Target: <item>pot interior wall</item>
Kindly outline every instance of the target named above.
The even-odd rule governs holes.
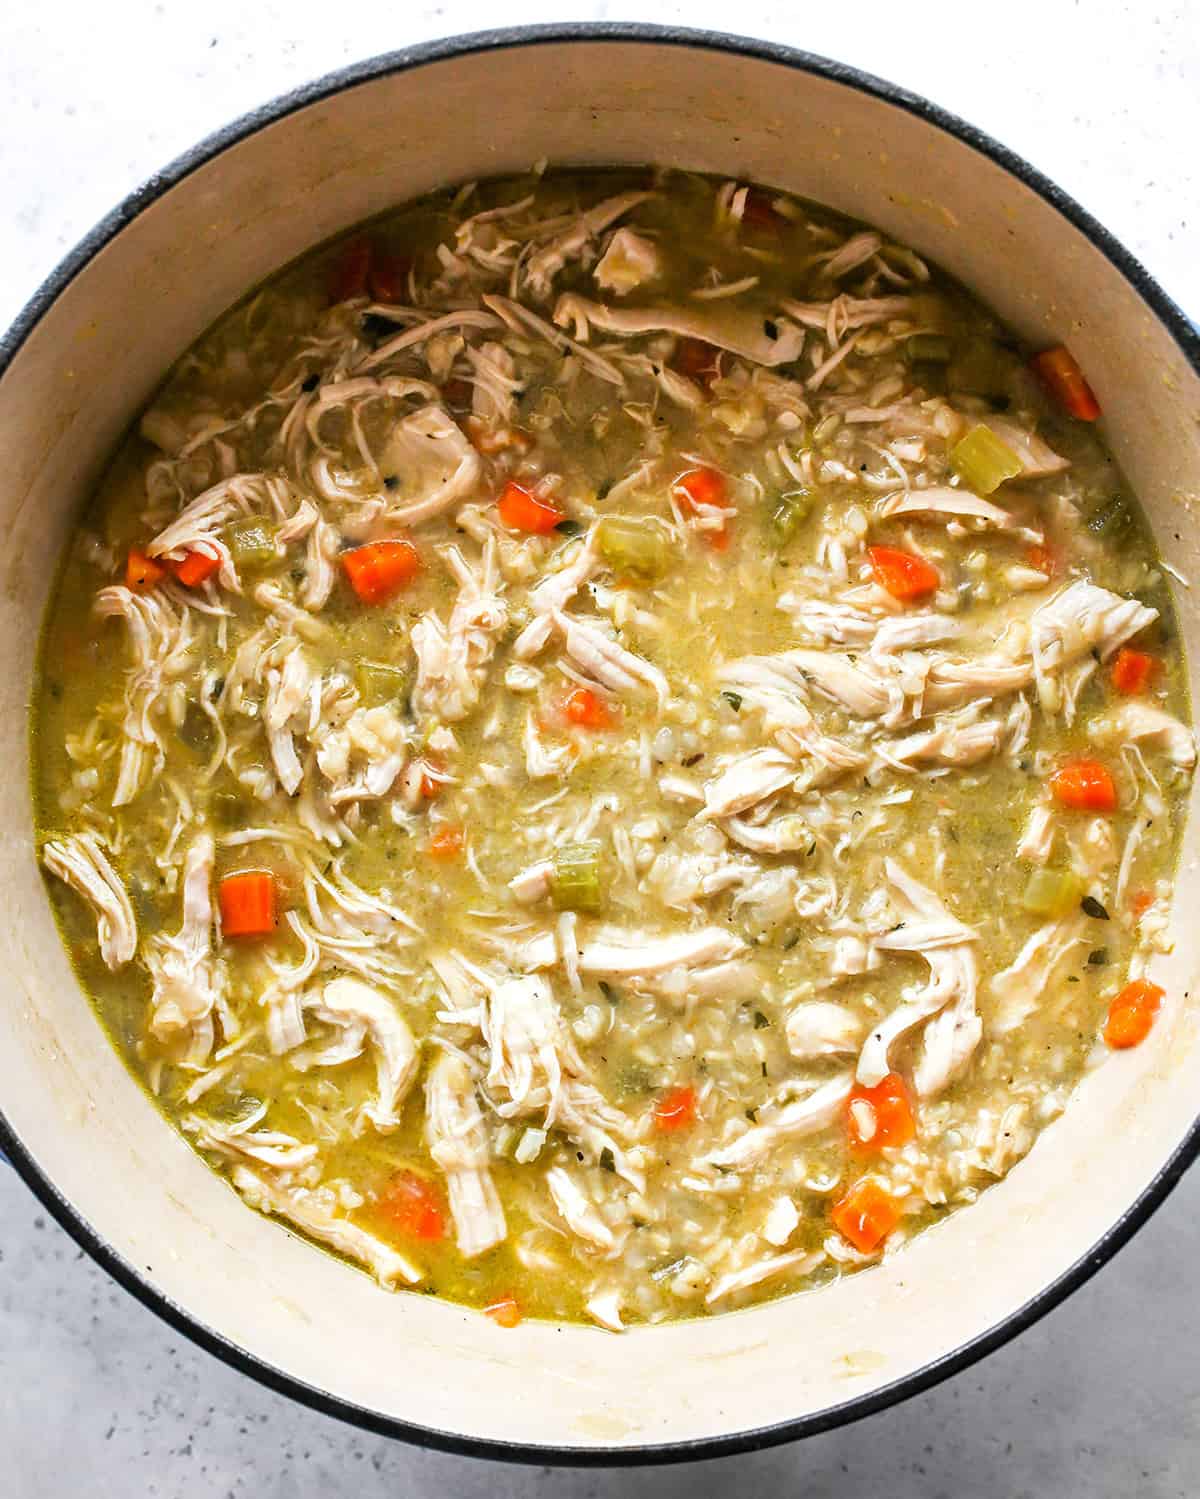
[[[0,1107],[42,1172],[136,1272],[195,1319],[296,1380],[387,1417],[478,1439],[567,1447],[628,1446],[717,1437],[785,1421],[862,1396],[948,1354],[1006,1317],[1073,1265],[1128,1209],[1192,1126],[1197,1028],[1175,1005],[1146,1048],[1105,1065],[1010,1179],[880,1268],[822,1292],[719,1319],[612,1337],[594,1330],[526,1324],[513,1331],[419,1296],[383,1296],[364,1278],[245,1209],[158,1117],[111,1052],[65,961],[35,866],[26,777],[28,699],[37,629],[57,557],[104,457],[173,358],[234,298],[315,241],[437,184],[526,167],[540,158],[579,163],[660,161],[778,184],[874,222],[950,268],[1028,336],[1070,340],[1097,387],[1117,454],[1150,509],[1175,565],[1188,572],[1200,534],[1188,503],[1200,488],[1196,377],[1167,333],[1105,257],[1055,210],[995,163],[915,114],[823,76],[708,48],[614,41],[539,44],[449,58],[366,82],[290,114],[194,169],[117,235],[59,296],[0,379],[0,445],[7,456],[0,519],[8,539],[0,612],[6,669],[0,676],[0,801],[8,919],[0,930]],[[1177,923],[1177,952],[1162,966],[1172,995],[1183,995],[1196,971],[1196,933]],[[1181,909],[1195,901],[1195,833],[1185,852]],[[1194,648],[1195,606],[1183,594],[1183,627]]]

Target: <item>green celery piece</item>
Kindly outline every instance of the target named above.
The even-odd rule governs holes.
[[[972,428],[950,451],[950,462],[955,472],[978,495],[989,495],[1007,480],[1018,477],[1022,472],[1022,464],[1017,455],[986,426],[981,423]]]
[[[278,559],[275,536],[278,528],[272,521],[256,518],[249,518],[231,523],[226,532],[226,541],[235,565],[239,570],[255,571],[270,568]]]
[[[404,667],[371,660],[362,660],[357,663],[355,670],[356,681],[361,695],[367,703],[377,705],[393,702],[403,696],[409,685],[410,675]]]
[[[597,544],[601,555],[618,574],[649,582],[660,578],[667,570],[670,561],[668,537],[654,521],[612,514],[603,518],[596,524]]]
[[[780,495],[773,508],[770,519],[771,532],[777,544],[781,546],[792,538],[811,511],[814,500],[812,493],[805,487]]]
[[[1079,906],[1085,887],[1079,876],[1069,871],[1049,869],[1036,869],[1030,875],[1022,896],[1022,906],[1031,914],[1046,917],[1061,916]]]
[[[586,840],[581,842],[561,845],[553,854],[550,884],[552,901],[558,909],[595,913],[603,906],[603,895],[601,861],[601,843],[597,840]]]

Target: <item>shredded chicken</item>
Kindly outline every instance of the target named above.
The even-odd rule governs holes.
[[[568,563],[556,571],[548,573],[530,590],[529,605],[533,616],[514,642],[513,655],[520,660],[527,660],[537,655],[551,637],[558,617],[578,591],[599,567],[594,528],[590,530]]]
[[[658,278],[662,268],[661,257],[652,241],[628,228],[621,228],[613,235],[605,252],[595,267],[594,276],[599,287],[620,296]]]
[[[626,649],[597,625],[554,610],[551,615],[554,624],[562,634],[565,651],[576,666],[602,686],[616,693],[635,693],[640,690],[651,689],[661,705],[666,702],[670,690],[666,678],[653,664]]]
[[[321,993],[303,1006],[309,1015],[341,1032],[344,1039],[334,1053],[317,1051],[303,1059],[293,1059],[294,1066],[337,1065],[360,1054],[368,1038],[375,1053],[377,1076],[377,1098],[363,1107],[362,1113],[382,1134],[400,1127],[402,1106],[417,1073],[418,1051],[411,1030],[392,1002],[358,979],[343,976],[325,985]]]
[[[1046,923],[1031,935],[1010,966],[992,976],[987,987],[1000,1006],[992,1021],[992,1029],[1001,1034],[1009,1032],[1028,1018],[1049,991],[1056,972],[1069,956],[1085,942],[1086,921],[1078,911],[1068,916]]]
[[[1061,684],[1053,679],[1055,672],[1093,651],[1106,660],[1117,648],[1156,620],[1158,612],[1133,599],[1124,599],[1085,580],[1074,582],[1035,612],[1031,626],[1032,657],[1039,698],[1044,711],[1055,712],[1062,703]]]
[[[241,1165],[233,1167],[232,1178],[235,1186],[250,1205],[262,1212],[285,1218],[309,1235],[336,1251],[365,1265],[383,1286],[389,1288],[401,1283],[413,1285],[424,1279],[421,1270],[408,1259],[383,1241],[359,1227],[338,1212],[329,1189],[277,1185],[260,1173]]]
[[[866,1087],[876,1086],[891,1069],[890,1047],[924,1021],[923,1045],[913,1073],[918,1093],[926,1097],[940,1092],[963,1069],[982,1037],[982,1023],[976,1011],[977,962],[973,946],[977,934],[954,918],[934,893],[915,880],[894,860],[884,864],[891,899],[901,922],[874,940],[877,952],[921,955],[929,966],[929,981],[893,1010],[869,1035],[858,1058],[857,1080]]]
[[[474,1082],[464,1062],[454,1054],[444,1053],[435,1060],[426,1082],[427,1130],[430,1154],[445,1175],[459,1252],[466,1258],[476,1258],[504,1240],[508,1233],[504,1213],[490,1173],[490,1148]]]
[[[611,1332],[622,1332],[626,1328],[621,1316],[621,1306],[619,1293],[615,1290],[609,1290],[592,1295],[584,1305],[589,1316],[600,1326]]]
[[[461,590],[448,620],[444,625],[435,612],[425,613],[413,628],[412,641],[418,664],[418,676],[412,702],[418,713],[446,722],[456,722],[467,716],[477,704],[489,663],[508,620],[507,607],[500,595],[496,544],[491,537],[476,568],[469,564],[458,547],[446,548],[445,559]]]
[[[410,526],[427,521],[472,496],[482,474],[481,458],[443,407],[431,404],[415,412],[396,425],[380,463],[385,472],[402,476],[400,494],[405,503],[390,503],[384,513],[391,524]]]
[[[214,1033],[213,1012],[218,996],[221,968],[212,955],[214,912],[210,893],[216,849],[211,834],[201,833],[190,843],[185,860],[182,883],[182,925],[174,937],[161,933],[152,937],[142,951],[153,981],[150,1028],[162,1042],[185,1045],[187,1059],[195,1065],[204,1061],[212,1048]]]
[[[556,1167],[546,1173],[546,1183],[555,1204],[564,1221],[574,1234],[597,1248],[611,1249],[615,1242],[612,1230],[603,1219],[580,1185],[565,1168]]]
[[[853,1075],[847,1071],[816,1087],[808,1096],[778,1108],[760,1111],[759,1122],[735,1138],[731,1143],[707,1156],[708,1164],[723,1170],[743,1170],[753,1166],[783,1141],[790,1141],[819,1132],[828,1127],[843,1110],[852,1088]]]
[[[650,978],[681,967],[694,968],[725,962],[741,953],[745,945],[739,937],[719,928],[706,928],[676,936],[656,938],[647,936],[633,943],[612,938],[599,937],[583,945],[579,957],[580,971],[586,974],[616,977]]]
[[[222,1124],[215,1120],[192,1116],[183,1121],[183,1127],[193,1135],[199,1148],[238,1161],[250,1161],[279,1172],[292,1172],[310,1164],[319,1154],[318,1147],[311,1143],[302,1143],[286,1133],[267,1129],[240,1129]]]
[[[1015,423],[990,415],[983,422],[1017,457],[1022,466],[1022,478],[1031,479],[1059,474],[1070,467],[1069,461],[1053,451],[1040,437]]]
[[[608,198],[580,215],[576,223],[533,253],[525,264],[525,282],[536,296],[545,297],[550,295],[553,280],[568,262],[584,254],[594,238],[650,196],[649,192],[635,191]]]
[[[1098,744],[1111,745],[1136,744],[1163,755],[1173,765],[1185,770],[1194,769],[1197,757],[1195,732],[1177,718],[1152,704],[1132,699],[1095,720],[1089,731]]]
[[[121,808],[134,800],[152,774],[160,772],[165,758],[158,721],[160,704],[171,682],[181,677],[191,664],[196,641],[190,610],[176,610],[168,599],[134,594],[126,587],[103,588],[96,596],[92,608],[99,617],[123,617],[126,622],[133,664],[125,685],[125,711],[118,776],[111,805]]]
[[[823,1252],[801,1250],[762,1259],[740,1269],[722,1276],[714,1284],[705,1297],[706,1303],[710,1305],[773,1278],[789,1272],[795,1275],[805,1275],[825,1258]]]
[[[1002,529],[1013,529],[1017,525],[1012,514],[991,502],[962,489],[936,486],[925,489],[897,492],[882,498],[877,507],[880,516],[886,518],[910,515],[943,515],[973,520]]]
[[[800,1061],[819,1057],[857,1052],[862,1042],[864,1026],[862,1021],[850,1008],[827,1001],[808,1001],[797,1006],[788,1017],[786,1030],[789,1052]]]
[[[74,889],[92,907],[97,923],[97,937],[101,955],[107,967],[114,970],[127,964],[134,956],[138,941],[135,915],[124,886],[104,852],[95,834],[86,833],[48,841],[43,847],[42,858],[48,870]]]
[[[739,309],[712,303],[702,312],[682,312],[673,308],[615,309],[571,293],[560,297],[554,311],[554,321],[561,327],[572,326],[577,339],[585,339],[592,328],[625,337],[659,331],[697,339],[763,366],[786,364],[798,357],[803,346],[803,331],[785,318],[775,319],[773,334],[766,330],[762,319]]]
[[[728,817],[746,810],[782,790],[796,779],[797,767],[792,757],[776,749],[768,748],[754,751],[735,761],[704,786],[705,815],[712,818]]]

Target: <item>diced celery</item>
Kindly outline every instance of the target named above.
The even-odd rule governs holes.
[[[405,667],[364,659],[356,664],[355,675],[360,694],[368,705],[380,705],[393,702],[402,697],[408,688],[410,677]]]
[[[777,544],[781,546],[792,538],[812,509],[813,496],[807,488],[801,488],[780,495],[773,505],[770,521],[771,532]]]
[[[240,570],[254,571],[268,568],[278,560],[275,537],[277,528],[272,521],[256,518],[249,518],[231,523],[226,532],[226,541],[235,565]]]
[[[553,903],[558,909],[591,912],[601,909],[603,902],[601,863],[601,843],[597,840],[588,840],[564,845],[553,852],[550,886]]]
[[[1083,896],[1085,888],[1083,881],[1074,872],[1052,869],[1036,869],[1031,873],[1022,896],[1022,905],[1031,914],[1047,917],[1061,916],[1078,907]]]
[[[990,494],[1006,481],[1022,474],[1022,464],[1017,455],[986,426],[980,423],[974,427],[950,450],[950,462],[954,470],[974,492],[980,495]]]
[[[653,581],[665,573],[669,563],[669,545],[667,536],[661,527],[651,519],[644,520],[618,515],[603,517],[597,524],[597,543],[601,555],[617,573],[644,581]]]
[[[924,333],[910,336],[906,341],[906,351],[910,361],[945,364],[949,363],[952,356],[951,342],[947,337],[937,334]]]
[[[529,1127],[524,1130],[514,1152],[514,1158],[517,1163],[528,1164],[536,1160],[546,1142],[547,1132],[543,1129]]]

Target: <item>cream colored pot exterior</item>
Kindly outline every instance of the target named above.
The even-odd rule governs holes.
[[[438,184],[526,167],[543,156],[567,163],[660,162],[773,183],[864,218],[943,263],[1032,340],[1068,340],[1097,388],[1111,441],[1176,568],[1193,573],[1200,529],[1191,501],[1200,491],[1200,384],[1169,325],[1172,314],[1037,189],[907,101],[794,55],[618,27],[607,33],[477,39],[390,60],[232,133],[125,210],[96,254],[81,254],[10,338],[10,363],[0,379],[0,523],[6,537],[0,605],[0,822],[5,920],[0,932],[0,1101],[19,1166],[85,1243],[169,1316],[199,1325],[201,1341],[225,1340],[260,1364],[259,1377],[341,1403],[342,1413],[447,1446],[514,1443],[578,1461],[630,1458],[635,1448],[699,1442],[726,1449],[809,1428],[868,1407],[883,1387],[932,1379],[931,1367],[1010,1319],[1028,1320],[1054,1283],[1084,1261],[1145,1193],[1160,1197],[1193,1149],[1198,1055],[1196,1019],[1179,1005],[1198,969],[1196,829],[1189,832],[1175,923],[1176,952],[1160,966],[1172,1005],[1145,1048],[1108,1061],[1005,1182],[883,1265],[831,1288],[729,1316],[626,1334],[530,1323],[513,1330],[419,1295],[385,1295],[361,1275],[248,1210],[157,1115],[108,1046],[68,967],[35,864],[27,780],[27,707],[37,632],[59,552],[106,455],[173,359],[244,289],[325,236]],[[1195,596],[1179,591],[1192,661],[1200,661]]]

